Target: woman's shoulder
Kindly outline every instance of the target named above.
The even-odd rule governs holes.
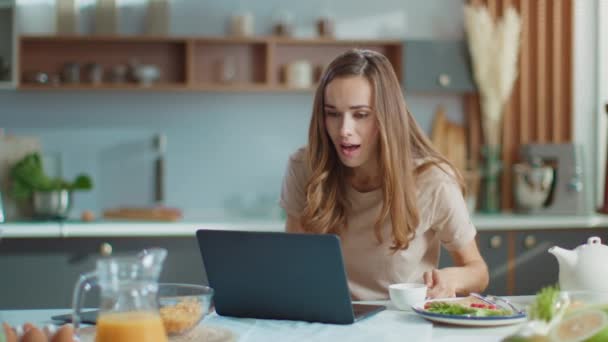
[[[435,185],[436,186],[448,183],[458,185],[457,175],[452,167],[446,163],[428,158],[415,159],[416,171],[416,180],[419,186]]]
[[[309,170],[308,157],[307,147],[305,146],[299,148],[289,156],[288,168],[293,176],[301,180],[304,180],[308,178],[310,174]]]
[[[308,147],[304,146],[299,148],[294,152],[290,155],[289,160],[292,163],[297,163],[306,164],[308,156],[307,155],[307,148]]]

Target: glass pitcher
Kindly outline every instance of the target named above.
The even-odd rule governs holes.
[[[167,251],[163,249],[157,248],[145,250],[136,256],[103,258],[98,260],[94,271],[81,275],[76,284],[73,295],[73,321],[75,332],[79,328],[82,305],[84,301],[84,296],[92,287],[100,287],[100,309],[97,318],[95,342],[135,342],[139,341],[152,342],[167,342],[167,336],[158,309],[157,295],[158,289],[158,280]]]

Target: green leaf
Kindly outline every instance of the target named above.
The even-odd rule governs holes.
[[[537,293],[534,301],[531,305],[529,309],[528,315],[531,320],[542,320],[548,322],[552,319],[555,313],[557,300],[559,299],[560,292],[559,288],[556,284],[555,286],[550,286],[543,288]]]
[[[92,189],[93,185],[91,178],[88,176],[83,174],[79,174],[71,186],[71,189],[76,190],[88,190]]]
[[[15,198],[21,200],[27,199],[35,191],[75,190],[90,190],[92,187],[92,180],[86,175],[82,174],[77,177],[73,183],[60,178],[50,178],[44,173],[42,161],[41,157],[39,153],[32,153],[27,155],[14,165],[11,169],[10,174],[12,182],[11,195]]]

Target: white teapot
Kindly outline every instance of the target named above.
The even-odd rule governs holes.
[[[602,244],[600,237],[590,237],[586,244],[581,245],[572,251],[555,246],[550,248],[548,252],[554,255],[557,259],[559,267],[559,284],[561,290],[569,291],[578,290],[601,291],[608,291],[608,246]]]

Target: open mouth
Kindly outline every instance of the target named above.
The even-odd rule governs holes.
[[[359,150],[361,145],[355,144],[340,144],[340,148],[343,154],[347,156],[352,156]]]

